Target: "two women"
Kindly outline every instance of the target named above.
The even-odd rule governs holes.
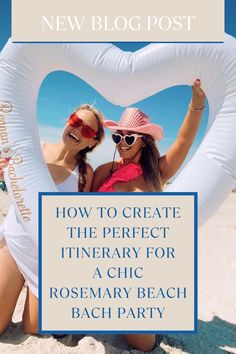
[[[161,127],[151,123],[149,117],[136,108],[127,108],[122,117],[120,123],[105,121],[103,125],[113,131],[112,138],[120,155],[120,161],[114,160],[97,168],[93,179],[92,190],[101,192],[108,191],[126,192],[145,191],[161,191],[164,185],[180,168],[192,144],[199,127],[204,106],[205,96],[200,87],[200,80],[195,80],[193,87],[193,93],[189,108],[175,141],[169,149],[166,155],[161,157],[155,144],[155,140],[161,140],[163,133]],[[79,191],[86,191],[90,190],[93,174],[91,167],[86,165],[84,157],[88,151],[92,150],[97,143],[101,141],[102,133],[101,121],[98,119],[99,115],[87,109],[80,109],[72,115],[64,132],[62,142],[55,146],[50,144],[43,147],[44,158],[59,190],[73,191],[76,183],[72,181],[72,175],[79,161],[79,171],[75,172],[79,175]],[[18,280],[14,288],[13,296],[7,309],[3,309],[4,321],[0,320],[0,333],[10,321],[13,310],[24,281],[23,277],[12,259],[6,246],[0,253],[0,271],[4,275],[5,281],[0,280],[0,313],[2,309],[2,299],[6,299],[10,291],[10,282],[12,286],[14,271]],[[37,333],[35,309],[35,302],[30,301],[31,297],[29,289],[23,319],[26,332]],[[155,335],[145,335],[126,335],[127,342],[138,349],[145,351],[151,351],[155,344]],[[7,262],[11,264],[12,270],[8,276]],[[6,228],[6,234],[5,238],[11,251]]]

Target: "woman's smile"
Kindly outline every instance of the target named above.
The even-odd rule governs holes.
[[[131,148],[132,147],[124,146],[120,146],[120,150],[123,152],[126,152],[130,150]]]
[[[78,144],[81,142],[81,139],[75,132],[71,131],[68,133],[68,137]]]

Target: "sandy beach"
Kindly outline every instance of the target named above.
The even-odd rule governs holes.
[[[151,353],[178,353],[211,354],[236,353],[236,258],[235,254],[236,246],[236,193],[231,193],[217,212],[210,220],[199,229],[199,281],[198,334],[192,335],[165,335],[159,336],[160,345]],[[56,339],[51,336],[32,336],[24,334],[21,325],[21,318],[25,292],[23,291],[17,305],[13,320],[14,324],[9,327],[0,338],[0,353],[12,353],[39,354],[43,353],[112,354],[125,354],[130,353],[137,354],[142,352],[129,348],[121,336],[109,335],[84,336],[76,335],[69,335],[61,339]],[[7,195],[0,191],[0,225],[6,216],[9,202]]]

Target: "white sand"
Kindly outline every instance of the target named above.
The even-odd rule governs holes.
[[[199,312],[198,335],[169,335],[161,336],[160,348],[155,349],[154,353],[179,353],[212,354],[236,353],[236,193],[231,193],[225,202],[218,211],[199,231]],[[124,354],[131,353],[135,354],[140,352],[129,348],[121,336],[106,335],[88,336],[71,335],[61,339],[55,339],[51,336],[34,336],[24,335],[20,323],[24,297],[24,293],[21,294],[14,316],[13,321],[18,323],[10,326],[0,338],[0,353],[17,353],[34,354],[48,353],[107,354]],[[0,193],[0,224],[6,215],[8,203],[7,195]]]

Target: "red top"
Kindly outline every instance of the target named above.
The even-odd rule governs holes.
[[[98,191],[101,192],[115,192],[113,185],[118,182],[128,182],[138,177],[144,173],[140,164],[130,163],[126,165],[120,164],[121,167],[114,171],[111,177],[106,180],[99,189]]]

